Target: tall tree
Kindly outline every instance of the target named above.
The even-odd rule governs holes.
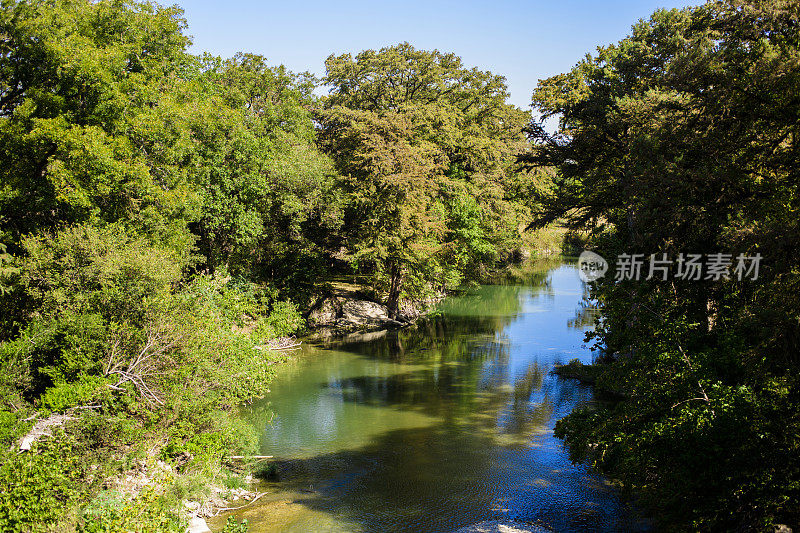
[[[504,77],[464,66],[457,56],[436,51],[421,51],[405,43],[375,51],[367,50],[354,57],[349,54],[328,57],[326,82],[332,89],[318,114],[321,145],[335,160],[351,202],[345,214],[344,243],[359,271],[372,274],[376,282],[386,288],[388,307],[396,313],[401,293],[418,294],[425,286],[457,284],[466,269],[493,261],[515,236],[521,211],[508,194],[517,178],[513,157],[528,146],[522,130],[530,114],[506,103],[508,95]]]
[[[270,67],[264,57],[251,54],[238,54],[229,60],[207,57],[200,64],[200,73],[194,83],[196,92],[205,98],[196,102],[189,125],[197,145],[196,165],[192,180],[197,184],[202,204],[202,214],[192,227],[198,236],[198,246],[210,268],[226,267],[232,272],[270,280],[279,284],[288,278],[295,291],[317,273],[312,267],[314,256],[320,254],[325,235],[337,227],[339,218],[334,188],[335,172],[330,159],[320,153],[315,146],[315,133],[310,110],[314,97],[311,93],[316,81],[307,74],[295,75],[282,67]],[[304,258],[306,267],[294,258]]]
[[[0,237],[14,250],[24,234],[73,222],[130,220],[147,232],[173,227],[164,234],[182,233],[181,224],[192,217],[197,201],[184,171],[178,167],[187,144],[171,124],[174,112],[167,102],[186,65],[188,39],[183,33],[184,23],[177,8],[164,8],[148,3],[134,3],[132,8],[120,2],[93,3],[82,0],[60,0],[56,2],[4,2],[0,15],[0,174]]]

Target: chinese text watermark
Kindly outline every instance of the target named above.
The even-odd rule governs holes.
[[[702,254],[698,253],[681,253],[671,258],[665,253],[659,254],[619,254],[616,259],[614,280],[658,280],[665,281],[669,279],[695,281],[706,280],[711,281],[728,280],[734,278],[740,281],[745,279],[758,280],[762,256],[758,253],[754,255],[723,253]],[[608,262],[600,255],[590,251],[584,251],[579,258],[578,266],[581,279],[588,282],[597,280],[605,275],[609,268]]]

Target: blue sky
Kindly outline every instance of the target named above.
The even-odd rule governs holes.
[[[492,2],[433,0],[415,0],[402,2],[313,0],[275,2],[251,0],[176,0],[184,9],[194,41],[193,53],[207,52],[227,57],[241,50],[265,55],[271,64],[284,64],[292,70],[324,75],[324,60],[329,55],[377,48],[406,41],[418,48],[453,52],[462,57],[468,67],[474,66],[506,76],[510,89],[512,103],[527,109],[538,80],[569,70],[586,52],[594,52],[596,47],[618,41],[629,33],[631,25],[661,7],[669,8],[702,3],[690,0],[575,0],[543,1],[499,0]]]

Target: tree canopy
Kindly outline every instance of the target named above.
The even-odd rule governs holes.
[[[542,81],[532,98],[545,117],[559,117],[559,131],[551,136],[537,123],[531,129],[536,147],[524,160],[531,165],[554,165],[558,170],[553,193],[542,198],[539,223],[561,217],[594,233],[596,250],[613,264],[618,254],[666,255],[673,260],[689,253],[762,256],[759,278],[741,280],[734,276],[695,280],[600,280],[593,289],[604,311],[594,337],[609,363],[601,380],[630,396],[614,410],[573,414],[558,426],[578,457],[586,458],[643,493],[665,522],[689,529],[764,529],[778,523],[797,524],[798,437],[798,292],[798,150],[796,141],[800,104],[796,88],[800,79],[800,10],[796,2],[712,1],[698,8],[659,11],[634,26],[629,37],[586,58],[569,72]]]
[[[378,51],[368,50],[355,55],[329,56],[325,82],[331,86],[331,94],[323,100],[318,114],[321,147],[334,159],[348,195],[342,237],[355,266],[388,289],[390,307],[396,310],[399,292],[410,281],[409,292],[420,294],[426,286],[449,287],[457,285],[466,273],[484,268],[515,247],[526,210],[516,193],[521,179],[514,157],[528,146],[523,130],[530,114],[506,103],[508,93],[504,77],[465,67],[457,56],[436,51],[420,51],[405,43]]]

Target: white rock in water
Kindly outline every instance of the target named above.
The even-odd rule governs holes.
[[[191,519],[189,523],[189,527],[187,528],[186,533],[211,533],[211,531],[208,527],[205,520],[199,517],[196,517]]]
[[[513,522],[491,521],[480,522],[457,530],[453,533],[548,533],[547,529],[535,525],[521,524]]]

